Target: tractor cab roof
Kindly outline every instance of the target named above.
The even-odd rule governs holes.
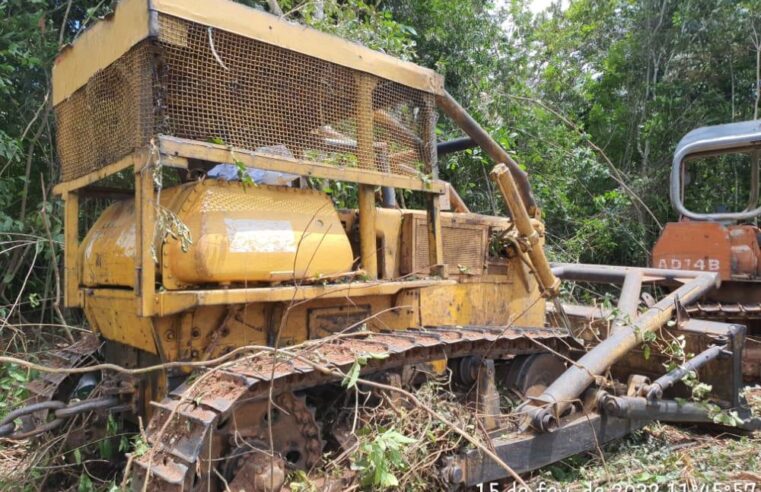
[[[761,120],[746,121],[702,127],[689,132],[680,140],[676,148],[675,155],[679,155],[684,158],[706,153],[722,153],[728,151],[735,151],[761,145]]]

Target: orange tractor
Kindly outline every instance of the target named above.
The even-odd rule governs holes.
[[[748,121],[700,128],[689,132],[677,145],[671,172],[670,196],[673,207],[679,215],[679,221],[667,224],[653,249],[652,264],[655,268],[717,272],[722,285],[686,309],[689,314],[700,318],[734,322],[746,325],[748,329],[743,360],[744,379],[757,380],[761,375],[761,252],[759,245],[761,231],[756,223],[761,213],[759,205],[759,159],[761,155],[761,121]],[[745,169],[749,172],[749,199],[744,210],[733,212],[700,213],[687,209],[686,201],[690,183],[687,165],[714,164],[707,159],[746,157]],[[718,171],[715,166],[709,172]]]

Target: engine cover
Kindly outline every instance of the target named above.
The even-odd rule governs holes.
[[[156,251],[160,251],[159,279],[165,289],[177,289],[210,284],[225,284],[268,283],[342,274],[352,270],[353,256],[349,241],[330,198],[321,192],[284,187],[243,185],[238,182],[208,180],[161,190],[162,211],[157,233]],[[135,226],[134,201],[126,200],[111,205],[101,216],[83,241],[80,252],[84,286],[134,286]],[[183,251],[181,240],[165,233],[173,223],[186,226],[191,244]]]

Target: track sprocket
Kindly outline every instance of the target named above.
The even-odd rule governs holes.
[[[320,462],[323,446],[323,442],[320,437],[321,430],[314,416],[314,410],[308,407],[305,396],[298,396],[291,392],[287,392],[274,397],[271,407],[267,401],[246,402],[234,409],[231,416],[216,431],[230,438],[230,445],[236,448],[242,444],[241,440],[264,443],[263,451],[268,453],[272,450],[283,457],[289,468],[306,470]]]

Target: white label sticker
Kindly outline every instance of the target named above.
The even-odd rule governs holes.
[[[292,224],[288,221],[255,220],[245,219],[225,219],[225,224],[230,242],[230,251],[237,253],[249,253],[253,252],[264,253],[296,253],[296,246]]]
[[[657,267],[666,269],[668,268],[681,270],[682,269],[687,270],[720,271],[721,267],[721,263],[719,259],[711,258],[699,258],[693,262],[691,258],[675,258],[665,259],[663,258],[658,261]]]

